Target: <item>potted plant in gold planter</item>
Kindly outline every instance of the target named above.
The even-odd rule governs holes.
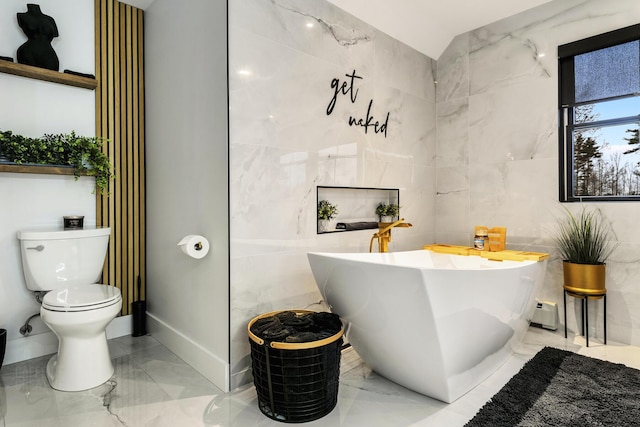
[[[615,236],[611,227],[603,218],[600,211],[596,209],[589,211],[583,206],[581,211],[576,216],[567,209],[567,215],[558,222],[558,234],[555,239],[561,256],[563,260],[564,288],[570,293],[576,292],[583,295],[606,293],[605,278],[606,260],[618,245],[614,240]]]

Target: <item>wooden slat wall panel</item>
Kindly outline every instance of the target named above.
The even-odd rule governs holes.
[[[116,179],[110,186],[110,196],[97,197],[97,221],[99,225],[109,225],[112,229],[110,244],[103,274],[103,283],[109,283],[121,289],[123,297],[122,315],[130,314],[131,302],[145,298],[146,279],[145,262],[145,233],[144,124],[144,43],[143,39],[144,23],[143,11],[115,0],[95,0],[96,20],[96,71],[99,84],[96,93],[96,125],[97,135],[107,138],[110,142],[104,147],[114,166]],[[141,296],[137,291],[138,276],[142,285]]]

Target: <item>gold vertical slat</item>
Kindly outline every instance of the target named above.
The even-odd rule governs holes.
[[[111,21],[112,10],[108,8],[108,2],[101,0],[96,0],[95,7],[97,19],[96,28],[96,72],[99,83],[96,94],[96,116],[100,124],[96,128],[97,135],[108,139],[103,149],[109,157],[111,162],[113,162],[111,146],[113,136],[113,132],[110,127],[110,104],[109,100],[110,94],[110,85],[112,81],[110,77],[109,70],[112,65],[109,41],[110,32],[107,23]],[[97,197],[97,217],[98,225],[110,226],[111,222],[109,211],[110,204],[108,196]],[[110,245],[105,262],[106,266],[103,275],[103,283],[110,283],[113,276],[110,272],[113,261],[114,245]],[[109,192],[112,192],[112,183],[109,183]]]
[[[138,42],[137,38],[139,35],[137,28],[138,22],[137,14],[134,9],[131,19],[131,46],[132,82],[131,93],[133,106],[139,106],[138,91],[138,81],[139,77],[138,70]],[[139,160],[139,132],[138,109],[132,112],[131,156],[132,164],[132,189],[131,194],[138,194],[140,165]],[[133,280],[140,276],[139,259],[140,259],[139,230],[139,197],[131,197],[130,209],[132,225],[138,232],[132,233],[132,256],[134,260],[132,274]],[[135,281],[132,281],[130,292],[133,301],[137,295],[135,288]]]
[[[96,70],[99,80],[99,88],[97,94],[97,103],[96,116],[99,117],[100,125],[97,129],[99,136],[108,137],[108,81],[107,77],[108,63],[106,56],[108,52],[107,45],[107,27],[106,23],[107,9],[106,1],[96,0],[96,9],[100,15],[97,24],[98,31],[96,43],[96,55],[99,61],[96,65]],[[109,225],[108,209],[109,205],[107,196],[97,197],[98,205],[98,213],[100,221],[100,225]],[[108,141],[104,148],[108,155],[111,150]],[[109,191],[111,191],[111,182],[109,185]]]
[[[126,196],[127,228],[126,244],[128,261],[127,268],[128,298],[130,302],[134,301],[134,265],[135,259],[133,251],[133,237],[134,231],[133,222],[134,218],[133,209],[134,205],[133,188],[133,184],[135,172],[133,165],[133,116],[134,112],[133,105],[133,89],[132,74],[133,60],[132,19],[131,15],[132,11],[132,6],[126,6],[126,45],[127,49],[126,53],[127,61],[126,65],[127,97],[127,160],[126,164],[128,173]]]
[[[116,181],[110,184],[110,196],[97,197],[97,217],[99,225],[109,225],[113,229],[106,263],[103,273],[103,282],[120,287],[123,297],[122,315],[129,314],[131,302],[136,298],[145,298],[145,216],[144,141],[144,70],[143,11],[115,0],[95,0],[96,16],[96,73],[100,83],[96,93],[96,131],[98,135],[109,139],[104,148],[114,167]],[[142,286],[141,295],[136,294],[137,277],[140,277]]]
[[[102,88],[100,78],[101,74],[101,65],[103,61],[101,61],[102,47],[102,18],[101,5],[99,0],[94,0],[95,16],[94,22],[95,34],[95,59],[96,77],[98,80],[98,84],[95,91],[96,114],[95,123],[96,135],[102,135],[102,130],[103,114],[97,114],[102,111],[102,102],[103,98],[102,93]],[[97,203],[96,210],[98,222],[102,217],[101,207],[102,207],[102,197],[97,197],[96,200]]]
[[[116,74],[118,63],[118,33],[116,24],[118,21],[118,8],[115,1],[109,0],[108,2],[109,14],[107,24],[109,29],[108,38],[108,46],[107,59],[109,63],[108,69],[109,89],[109,98],[108,102],[109,106],[109,137],[113,142],[112,148],[113,152],[112,156],[114,169],[116,176],[120,173],[118,158],[118,148],[120,145],[120,138],[118,132],[117,120],[118,108],[116,108],[120,99],[120,94],[117,89],[117,81]],[[119,286],[118,275],[118,270],[120,263],[118,259],[118,247],[119,243],[118,234],[118,225],[116,221],[116,212],[115,208],[117,204],[116,198],[119,193],[117,181],[113,186],[113,190],[109,205],[109,224],[112,224],[111,243],[109,266],[109,283],[116,286]]]
[[[145,107],[144,50],[144,19],[143,10],[138,10],[138,33],[137,37],[138,51],[137,62],[139,66],[138,89],[138,100],[137,105],[139,109],[139,140],[138,144],[139,158],[138,162],[139,172],[138,171],[139,182],[138,186],[139,196],[137,199],[139,204],[139,243],[140,247],[139,254],[140,274],[142,285],[141,294],[137,297],[144,300],[146,291],[146,207],[145,200],[146,196],[145,177]]]
[[[127,97],[126,76],[126,27],[125,23],[126,17],[125,4],[117,2],[119,9],[119,15],[116,22],[119,33],[118,43],[119,41],[118,57],[119,61],[118,78],[120,96],[118,105],[119,109],[118,121],[119,123],[119,133],[120,143],[118,144],[119,154],[118,159],[119,163],[118,168],[120,172],[121,176],[117,201],[118,230],[117,231],[118,241],[117,252],[118,266],[115,268],[119,269],[117,275],[122,293],[123,307],[128,308],[129,304],[128,294],[126,290],[126,276],[128,260],[126,250],[127,219],[126,218],[126,193],[128,174],[126,167],[126,149],[127,141],[126,128],[127,106],[126,101]]]
[[[114,13],[112,27],[113,25],[113,52],[114,66],[113,70],[114,76],[114,114],[112,119],[114,124],[114,166],[116,173],[119,177],[115,186],[116,190],[112,196],[113,210],[113,241],[115,249],[114,265],[115,269],[115,274],[112,284],[116,286],[122,290],[122,263],[121,238],[122,218],[121,214],[122,200],[122,181],[126,179],[121,168],[121,146],[123,142],[121,132],[122,127],[121,120],[122,113],[121,64],[121,30],[119,25],[120,17],[120,3],[113,0],[113,7]],[[126,313],[127,304],[126,293],[123,297],[123,313]]]

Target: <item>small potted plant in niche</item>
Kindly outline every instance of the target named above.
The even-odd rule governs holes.
[[[329,228],[329,221],[335,217],[339,212],[337,206],[333,204],[326,200],[322,200],[318,202],[317,211],[318,228],[318,232],[327,232]]]
[[[47,134],[40,138],[32,138],[14,134],[10,131],[0,131],[0,146],[2,152],[0,157],[4,156],[3,161],[21,165],[27,164],[65,166],[72,167],[76,179],[82,174],[95,177],[97,194],[108,194],[108,188],[109,182],[114,176],[112,172],[112,166],[107,155],[102,152],[103,139],[99,137],[89,137],[76,135],[74,131],[69,134]]]
[[[379,217],[380,222],[393,222],[395,218],[399,217],[400,206],[392,203],[388,204],[382,202],[378,204],[376,209],[376,213]]]

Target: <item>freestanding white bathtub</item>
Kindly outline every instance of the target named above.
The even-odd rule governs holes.
[[[319,290],[332,311],[343,319],[347,339],[368,366],[381,375],[403,386],[425,395],[450,403],[476,386],[503,364],[522,340],[535,306],[535,297],[541,289],[546,269],[546,261],[492,261],[476,256],[449,255],[423,250],[389,253],[309,253],[308,258]]]

